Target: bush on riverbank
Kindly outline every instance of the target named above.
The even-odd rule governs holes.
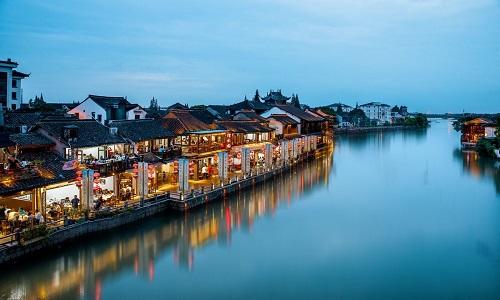
[[[21,233],[21,238],[26,241],[27,240],[31,240],[38,237],[43,237],[47,236],[49,232],[47,226],[44,224],[40,225],[38,225],[32,228],[30,228],[26,230]]]
[[[496,139],[482,139],[478,141],[475,147],[475,149],[478,153],[480,156],[487,157],[496,158],[495,149],[500,148],[500,140],[498,136]]]
[[[429,122],[426,116],[420,113],[413,117],[409,117],[404,119],[404,123],[403,124],[404,126],[408,126],[424,128],[429,126]]]

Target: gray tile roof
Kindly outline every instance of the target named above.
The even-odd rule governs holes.
[[[126,143],[124,139],[117,135],[112,135],[109,128],[94,120],[64,120],[58,121],[42,121],[38,123],[36,127],[47,132],[51,136],[69,146],[74,147],[90,147],[102,145]],[[66,126],[71,126],[77,129],[77,136],[76,140],[70,143],[63,137],[63,131]]]
[[[324,121],[324,119],[304,111],[294,106],[288,105],[277,105],[275,106],[303,120],[310,122],[317,122]]]
[[[46,137],[38,133],[34,132],[30,132],[28,133],[24,133],[14,134],[10,135],[10,140],[14,142],[14,143],[22,148],[24,147],[37,146],[47,146],[54,145],[55,143]]]
[[[118,134],[124,138],[136,142],[157,139],[167,138],[175,136],[173,131],[166,127],[165,121],[161,119],[143,119],[141,120],[135,120],[113,121],[109,124],[109,127],[116,127],[118,130]]]

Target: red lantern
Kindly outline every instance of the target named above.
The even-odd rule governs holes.
[[[95,177],[93,178],[99,178],[100,177],[100,173],[96,172],[95,172],[93,176]]]
[[[80,170],[79,169],[76,173],[77,177],[81,177],[82,175],[82,171]]]
[[[76,184],[77,187],[81,187],[82,185],[83,184],[79,181],[77,181]]]

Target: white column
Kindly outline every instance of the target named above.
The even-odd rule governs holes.
[[[222,181],[220,182],[224,182],[227,180],[228,176],[228,153],[225,151],[218,153],[218,169],[219,179]]]
[[[241,166],[242,172],[244,175],[248,173],[250,173],[250,149],[246,147],[242,147],[241,150]]]
[[[82,172],[82,184],[81,188],[82,193],[81,197],[82,197],[81,201],[82,207],[83,209],[87,209],[91,207],[93,203],[93,198],[94,176],[94,170],[88,169],[84,169]]]
[[[137,180],[138,180],[137,188],[138,190],[138,194],[142,200],[143,199],[148,195],[148,181],[149,183],[148,176],[148,163],[144,162],[139,162],[138,165],[138,171],[139,171]]]
[[[292,141],[292,159],[297,159],[298,155],[298,139],[296,138],[295,137]]]
[[[265,154],[264,152],[265,158],[266,168],[271,168],[272,164],[273,146],[272,144],[266,144],[265,147]]]
[[[179,191],[182,192],[188,192],[189,190],[189,159],[183,158],[182,158],[178,160],[178,173]]]

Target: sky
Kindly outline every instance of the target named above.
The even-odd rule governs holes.
[[[25,101],[41,93],[50,102],[70,102],[85,99],[88,94],[126,96],[131,101],[147,106],[151,97],[156,97],[162,107],[178,102],[191,104],[230,104],[252,96],[257,88],[262,95],[271,89],[281,89],[285,95],[298,94],[302,103],[317,106],[340,102],[352,105],[375,101],[408,106],[410,111],[429,112],[500,112],[500,0],[287,0],[222,0],[144,1],[128,0],[50,1],[0,0],[0,59],[11,58],[19,63],[18,70],[32,74],[23,83]]]

